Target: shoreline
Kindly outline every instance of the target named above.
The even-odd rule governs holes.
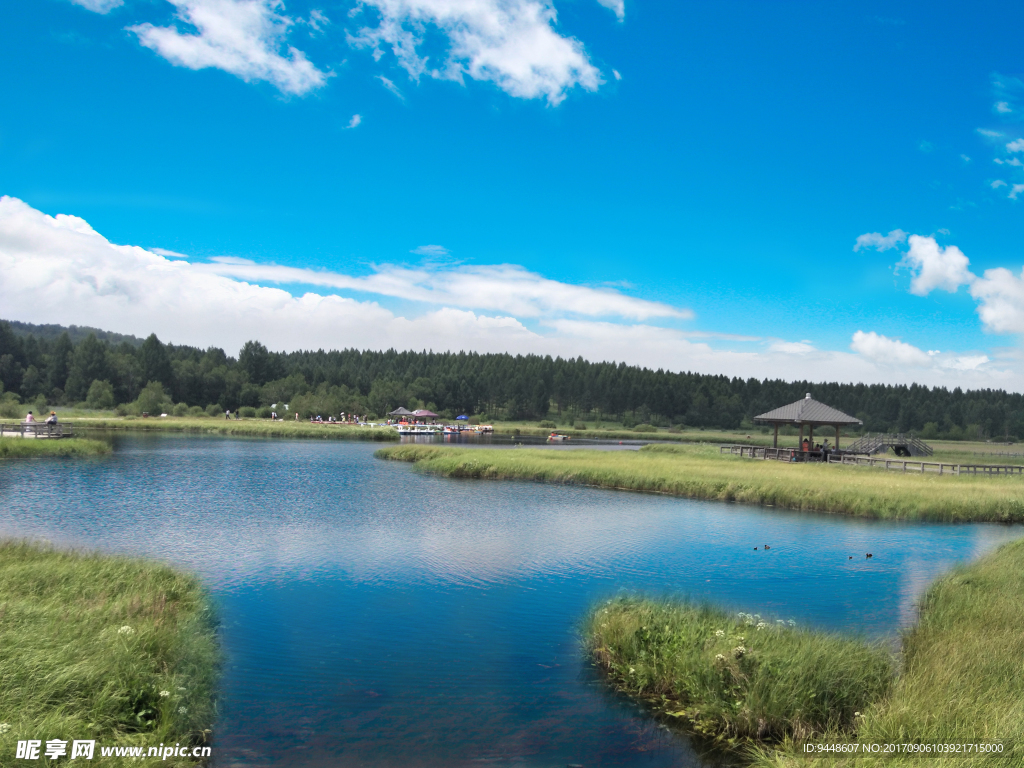
[[[404,445],[385,447],[375,452],[377,458],[411,463],[419,471],[446,477],[495,480],[523,480],[665,494],[693,499],[741,502],[826,514],[840,514],[884,520],[1024,523],[1024,478],[1008,477],[913,475],[862,467],[754,461],[734,456],[719,456],[717,449],[698,448],[661,451],[650,445],[636,452],[604,452],[582,449],[563,452],[523,448],[516,451],[438,446]]]
[[[811,629],[793,628],[686,602],[625,599],[592,608],[582,631],[588,652],[614,689],[650,707],[656,718],[687,724],[688,730],[742,756],[757,768],[794,768],[811,763],[816,766],[917,765],[918,755],[861,755],[850,752],[806,754],[804,744],[1002,744],[1004,758],[1024,758],[1024,680],[1017,672],[1024,646],[1018,618],[1024,610],[1024,539],[1007,544],[971,564],[958,566],[929,586],[920,604],[918,622],[903,634],[902,648],[893,658],[878,644]],[[993,755],[977,754],[952,758],[958,766],[980,765]]]
[[[150,418],[112,418],[92,419],[70,418],[65,421],[83,432],[94,431],[176,432],[233,435],[284,439],[304,438],[334,440],[398,441],[399,437],[396,430],[389,428],[371,427],[343,424],[312,424],[308,422],[271,421],[266,419],[244,419],[240,420],[217,418],[154,417]]]

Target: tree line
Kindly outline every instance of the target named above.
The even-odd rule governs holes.
[[[637,424],[733,429],[750,426],[752,417],[812,393],[812,397],[863,420],[865,431],[916,431],[928,437],[974,438],[1024,437],[1024,395],[1001,390],[826,382],[786,381],[657,370],[617,363],[534,355],[482,354],[467,352],[332,350],[273,352],[257,341],[248,341],[235,357],[214,346],[206,349],[162,343],[154,333],[144,340],[100,331],[0,321],[0,395],[8,412],[18,405],[68,406],[199,415],[240,409],[269,417],[271,409],[305,418],[350,413],[380,417],[397,407],[425,407],[449,418],[462,414],[509,420],[556,419],[564,423],[600,420]]]

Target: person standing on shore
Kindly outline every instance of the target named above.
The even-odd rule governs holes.
[[[24,421],[26,423],[34,423],[35,421],[32,411],[28,411]]]

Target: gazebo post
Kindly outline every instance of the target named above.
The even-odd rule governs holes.
[[[774,435],[773,448],[778,448],[778,436],[779,426],[777,421],[774,426]]]
[[[802,451],[803,440],[804,432],[804,426],[801,421],[800,427],[800,431],[798,447]]]
[[[810,450],[814,450],[813,429],[814,425],[812,422],[809,426],[809,442]]]
[[[840,427],[837,423],[835,426],[835,449],[839,451],[840,443]]]

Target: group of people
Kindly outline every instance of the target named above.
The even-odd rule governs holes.
[[[818,451],[822,452],[823,459],[827,461],[828,457],[832,450],[827,439],[822,443],[816,444],[812,444],[808,438],[804,438],[801,444],[801,449],[803,452],[814,451]]]
[[[55,411],[51,411],[50,414],[43,423],[51,425],[58,423],[57,415]],[[32,411],[28,411],[24,423],[29,424],[38,423],[35,418]]]

